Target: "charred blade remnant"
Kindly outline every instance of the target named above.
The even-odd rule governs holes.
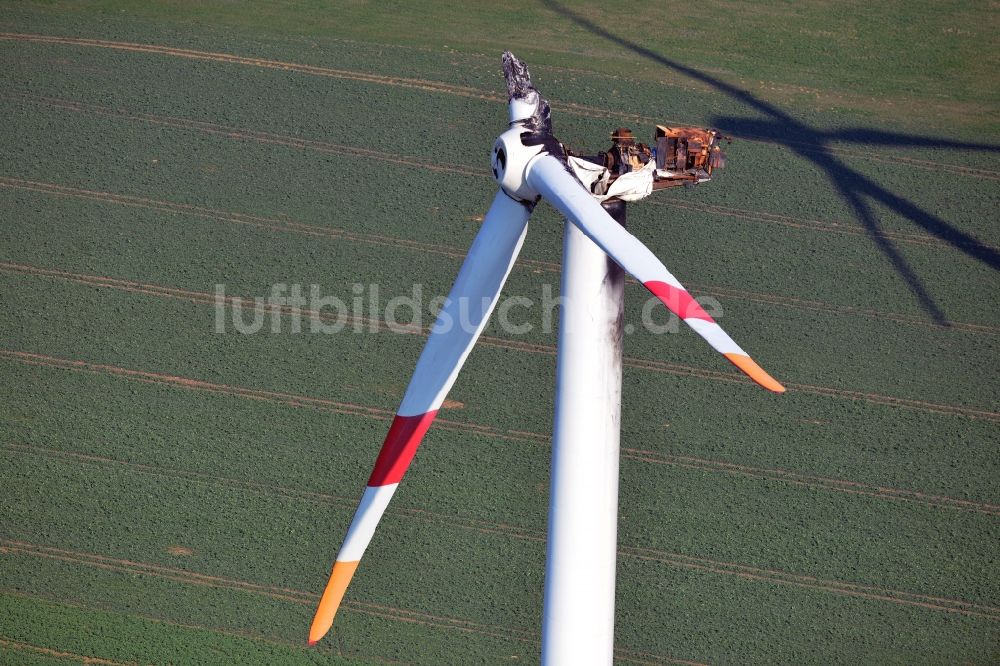
[[[545,134],[552,134],[552,129],[549,104],[540,94],[531,81],[530,73],[526,64],[515,56],[509,51],[505,51],[502,56],[502,63],[508,91],[509,101],[519,101],[525,104],[534,106],[534,111],[530,116],[520,121],[527,129],[534,133]]]

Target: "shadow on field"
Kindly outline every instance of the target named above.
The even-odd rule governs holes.
[[[1000,146],[955,141],[861,128],[852,128],[830,131],[815,129],[774,105],[759,98],[747,91],[665,57],[651,50],[612,33],[572,10],[552,0],[542,0],[543,5],[594,34],[683,75],[704,83],[763,114],[765,118],[715,118],[712,123],[721,130],[739,136],[764,140],[784,146],[823,169],[834,187],[848,204],[873,241],[907,285],[928,315],[938,324],[948,325],[946,317],[928,292],[920,278],[891,241],[885,237],[870,202],[882,203],[930,234],[946,242],[962,252],[996,270],[1000,270],[1000,253],[947,222],[888,190],[838,159],[830,148],[830,143],[853,142],[894,147],[931,147],[1000,152]]]

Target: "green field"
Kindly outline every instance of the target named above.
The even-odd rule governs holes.
[[[382,303],[422,285],[425,300],[447,292],[495,189],[488,153],[507,119],[499,53],[507,47],[526,60],[552,107],[556,136],[580,151],[604,149],[609,130],[624,124],[647,138],[655,121],[714,126],[733,136],[728,167],[708,186],[663,192],[629,208],[630,227],[691,290],[721,304],[720,324],[790,390],[776,397],[746,382],[691,331],[659,336],[640,327],[644,291],[627,286],[621,479],[616,657],[623,664],[988,664],[1000,662],[1000,232],[1000,13],[991,3],[915,2],[606,3],[199,2],[0,2],[0,448],[0,664],[423,664],[536,663],[539,652],[556,333],[544,328],[540,307],[520,311],[534,329],[517,336],[492,323],[467,364],[368,549],[330,636],[307,649],[306,632],[334,556],[424,341],[424,333],[371,330],[382,312],[358,312],[360,333],[292,333],[289,315],[256,334],[217,333],[216,284],[232,297],[266,297],[275,283],[314,285],[349,302],[355,285],[378,285]],[[540,301],[544,284],[558,291],[562,220],[543,203],[504,293]]]

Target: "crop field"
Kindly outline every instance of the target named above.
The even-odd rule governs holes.
[[[539,655],[556,336],[545,294],[558,294],[563,220],[548,204],[539,204],[504,294],[532,300],[510,314],[531,329],[517,334],[491,321],[425,440],[361,563],[330,636],[310,649],[305,638],[319,595],[431,323],[430,301],[447,292],[497,187],[488,168],[493,139],[506,127],[506,94],[498,55],[507,47],[526,60],[551,109],[557,138],[581,152],[606,149],[610,130],[625,125],[647,142],[657,122],[716,127],[733,137],[727,166],[707,185],[663,191],[629,208],[629,226],[697,296],[711,299],[720,324],[789,390],[780,397],[754,387],[687,328],[662,334],[642,324],[648,293],[627,284],[615,653],[621,664],[987,664],[1000,662],[1000,65],[1000,15],[995,4],[940,1],[699,3],[435,2],[91,2],[0,2],[0,664],[414,664],[537,663]],[[253,298],[268,298],[275,285],[339,298],[349,307],[342,331],[316,331],[314,305],[268,309],[252,334]],[[388,328],[386,304],[395,297],[420,298],[412,326]]]

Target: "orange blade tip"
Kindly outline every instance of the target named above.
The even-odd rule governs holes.
[[[330,578],[324,591],[311,626],[308,641],[310,647],[321,639],[329,630],[346,591],[348,585],[359,563],[358,561],[336,561],[333,566]]]
[[[759,385],[768,390],[778,393],[782,393],[786,391],[785,387],[783,386],[773,378],[748,356],[731,353],[723,354],[727,359]]]

